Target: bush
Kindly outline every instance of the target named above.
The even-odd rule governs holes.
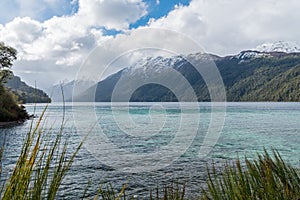
[[[0,84],[0,122],[19,121],[21,120],[22,121],[29,118],[27,117],[29,117],[24,107],[19,105],[18,104],[14,95],[10,93]]]

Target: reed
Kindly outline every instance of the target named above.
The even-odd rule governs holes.
[[[18,199],[47,199],[51,200],[56,198],[60,186],[63,180],[71,166],[77,154],[83,143],[82,141],[71,155],[68,154],[68,140],[62,141],[62,136],[64,124],[64,118],[59,131],[53,134],[51,129],[47,133],[43,128],[42,122],[47,108],[46,107],[37,121],[36,125],[34,127],[32,122],[30,130],[26,136],[23,144],[22,149],[15,166],[12,172],[4,184],[1,194],[1,199],[5,200]],[[55,139],[49,141],[49,137],[54,135]]]
[[[208,169],[208,174],[207,189],[202,189],[203,194],[201,199],[228,200],[250,199],[271,200],[269,199],[280,200],[293,200],[300,199],[300,176],[299,169],[294,167],[283,160],[278,151],[273,150],[271,156],[265,149],[263,154],[258,154],[257,159],[253,160],[246,159],[243,166],[239,158],[234,164],[225,164],[224,169],[221,174],[218,174],[214,166],[210,169]]]

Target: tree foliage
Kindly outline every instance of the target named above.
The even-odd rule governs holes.
[[[0,83],[7,83],[7,81],[13,77],[13,72],[11,70],[7,69],[3,69],[1,70],[0,71]]]
[[[8,79],[12,77],[13,74],[11,70],[10,69],[13,63],[17,58],[16,55],[17,55],[17,51],[14,48],[7,46],[2,42],[0,42],[0,84],[7,82]]]
[[[0,69],[7,68],[11,68],[13,61],[17,59],[16,54],[17,56],[17,52],[14,48],[7,46],[2,42],[0,42]]]
[[[17,102],[16,101],[16,96],[10,93],[1,85],[0,86],[0,122],[20,121],[22,121],[26,119],[29,117],[26,111],[23,106],[19,106]]]
[[[17,52],[14,48],[7,46],[2,42],[0,42],[0,122],[21,121],[28,119],[29,116],[23,106],[18,105],[17,99],[16,95],[15,95],[10,92],[4,87],[4,83],[7,82],[8,79],[13,76],[13,74],[11,70],[11,68],[13,61],[17,59],[16,56]]]

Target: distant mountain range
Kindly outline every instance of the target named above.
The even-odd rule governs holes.
[[[68,102],[72,101],[73,91],[74,86],[76,83],[76,89],[80,89],[80,91],[84,91],[88,89],[90,86],[95,85],[95,82],[87,81],[74,80],[69,82],[58,84],[56,84],[46,90],[49,95],[50,95],[53,102],[62,102],[63,100],[63,99]]]
[[[74,86],[75,81],[70,81],[70,82],[58,84],[54,85],[46,90],[46,92],[50,95],[53,102],[62,102],[64,98],[65,101],[71,101],[72,99],[73,88]],[[62,91],[64,93],[64,97],[62,94]],[[63,88],[63,91],[62,90]]]
[[[12,79],[8,80],[8,81],[5,85],[11,92],[17,96],[19,101],[20,101],[23,103],[47,103],[51,102],[51,100],[47,94],[43,91],[39,89],[28,86],[25,82],[21,81],[21,78],[17,76],[13,76]]]
[[[300,46],[296,43],[278,41],[280,42],[261,45],[254,49],[243,51],[236,55],[222,57],[216,55],[199,53],[182,56],[175,56],[167,58],[163,57],[149,57],[143,59],[131,66],[125,68],[101,81],[89,89],[74,97],[73,101],[87,101],[88,94],[95,91],[95,101],[100,102],[107,102],[111,101],[112,93],[117,83],[120,79],[125,77],[129,80],[137,79],[141,80],[145,77],[158,75],[166,79],[171,78],[168,72],[170,68],[174,69],[183,75],[188,81],[197,95],[198,101],[211,101],[210,96],[206,85],[202,77],[186,59],[187,57],[194,62],[204,62],[209,59],[215,63],[223,79],[227,96],[227,101],[300,101]],[[177,97],[167,88],[157,84],[148,84],[138,88],[132,95],[130,101],[177,101]],[[132,87],[132,82],[128,81],[129,82],[122,85],[123,89],[115,101],[123,101],[122,96],[126,96],[127,88]],[[180,93],[185,96],[185,90]]]

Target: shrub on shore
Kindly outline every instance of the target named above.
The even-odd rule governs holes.
[[[4,86],[4,85],[13,75],[11,68],[13,64],[13,63],[17,58],[17,51],[13,48],[9,46],[7,46],[2,42],[0,42],[0,122],[22,121],[23,121],[29,117],[27,113],[24,108],[24,107],[18,105],[17,98],[16,100],[15,95],[8,91]]]
[[[20,121],[23,121],[29,118],[29,116],[25,109],[22,105],[18,105],[17,99],[15,98],[13,94],[9,92],[4,88],[2,84],[0,84],[0,122]]]

